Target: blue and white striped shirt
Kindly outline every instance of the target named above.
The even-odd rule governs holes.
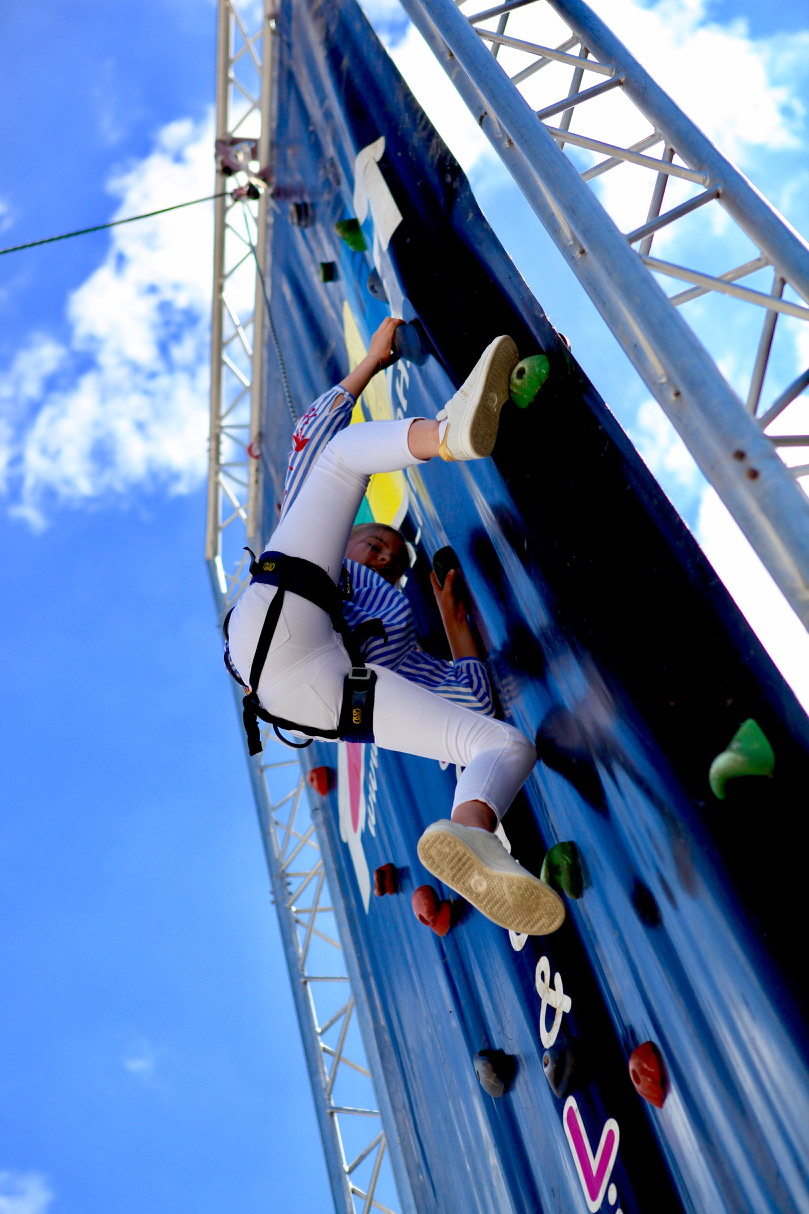
[[[432,657],[416,644],[415,627],[410,607],[404,595],[373,570],[347,559],[345,565],[352,583],[352,598],[344,603],[345,617],[350,629],[369,619],[381,618],[388,637],[387,645],[379,637],[371,637],[361,647],[365,660],[395,671],[415,683],[443,697],[470,709],[491,716],[494,711],[491,689],[485,665],[479,658],[465,658],[452,662]],[[316,400],[300,420],[293,436],[293,449],[290,454],[281,513],[281,520],[294,501],[315,462],[330,439],[350,423],[356,399],[341,387],[334,387]]]

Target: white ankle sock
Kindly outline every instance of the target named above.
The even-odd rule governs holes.
[[[444,420],[439,423],[438,440],[439,438],[439,447],[446,434],[448,427],[448,420]]]

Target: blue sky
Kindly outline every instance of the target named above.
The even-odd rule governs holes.
[[[0,1214],[125,1214],[130,1211],[327,1209],[329,1200],[232,701],[223,674],[203,556],[210,208],[205,208],[0,259],[0,574],[4,582],[2,750],[4,795],[0,846],[0,965],[5,979],[0,1022]],[[206,194],[211,187],[215,12],[210,1],[139,4],[31,3],[4,10],[1,41],[4,179],[0,185],[0,244],[13,244]],[[809,23],[804,6],[671,1],[636,12],[616,0],[602,7],[654,73],[648,20],[663,11],[685,54],[717,36],[738,76],[721,77],[725,101],[705,91],[702,67],[690,87],[702,126],[718,121],[745,169],[801,231],[809,231],[806,112]],[[468,168],[485,210],[539,298],[697,533],[728,551],[733,543],[679,445],[648,409],[646,395],[495,161],[454,118],[447,138]],[[403,67],[429,94],[431,74],[388,4],[369,8]],[[752,115],[770,122],[754,140],[742,138]],[[727,576],[756,580],[742,553]]]

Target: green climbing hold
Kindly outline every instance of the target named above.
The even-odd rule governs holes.
[[[510,394],[512,399],[518,407],[525,408],[532,402],[547,378],[550,370],[549,359],[541,354],[528,357],[520,361],[512,372],[510,380]]]
[[[728,745],[727,749],[719,754],[712,762],[709,773],[709,781],[712,792],[719,799],[725,799],[725,783],[730,779],[743,776],[772,776],[775,763],[775,756],[769,741],[755,720],[751,718],[743,723]]]
[[[583,891],[582,869],[577,848],[574,842],[559,842],[547,852],[541,868],[540,879],[558,892],[563,893],[574,900],[580,898]]]
[[[367,252],[367,245],[357,218],[351,218],[335,222],[335,231],[350,249],[355,252]]]

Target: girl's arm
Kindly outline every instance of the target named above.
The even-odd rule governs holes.
[[[388,317],[372,337],[369,355],[335,387],[326,392],[313,403],[298,423],[293,435],[293,446],[289,459],[280,518],[284,517],[318,457],[330,439],[349,424],[356,400],[376,372],[389,361],[394,331],[400,321]]]
[[[453,593],[453,586],[456,576],[456,569],[449,569],[442,588],[439,584],[434,572],[429,576],[453,659],[475,658],[480,659],[480,654],[471,629],[464,603]]]
[[[368,354],[341,382],[340,386],[344,388],[356,398],[360,395],[375,374],[387,365],[390,359],[395,328],[403,321],[393,318],[387,318],[382,323],[372,337]]]
[[[486,667],[479,657],[464,657],[451,662],[435,658],[414,645],[396,669],[396,673],[444,698],[485,715],[494,715],[493,697]]]

